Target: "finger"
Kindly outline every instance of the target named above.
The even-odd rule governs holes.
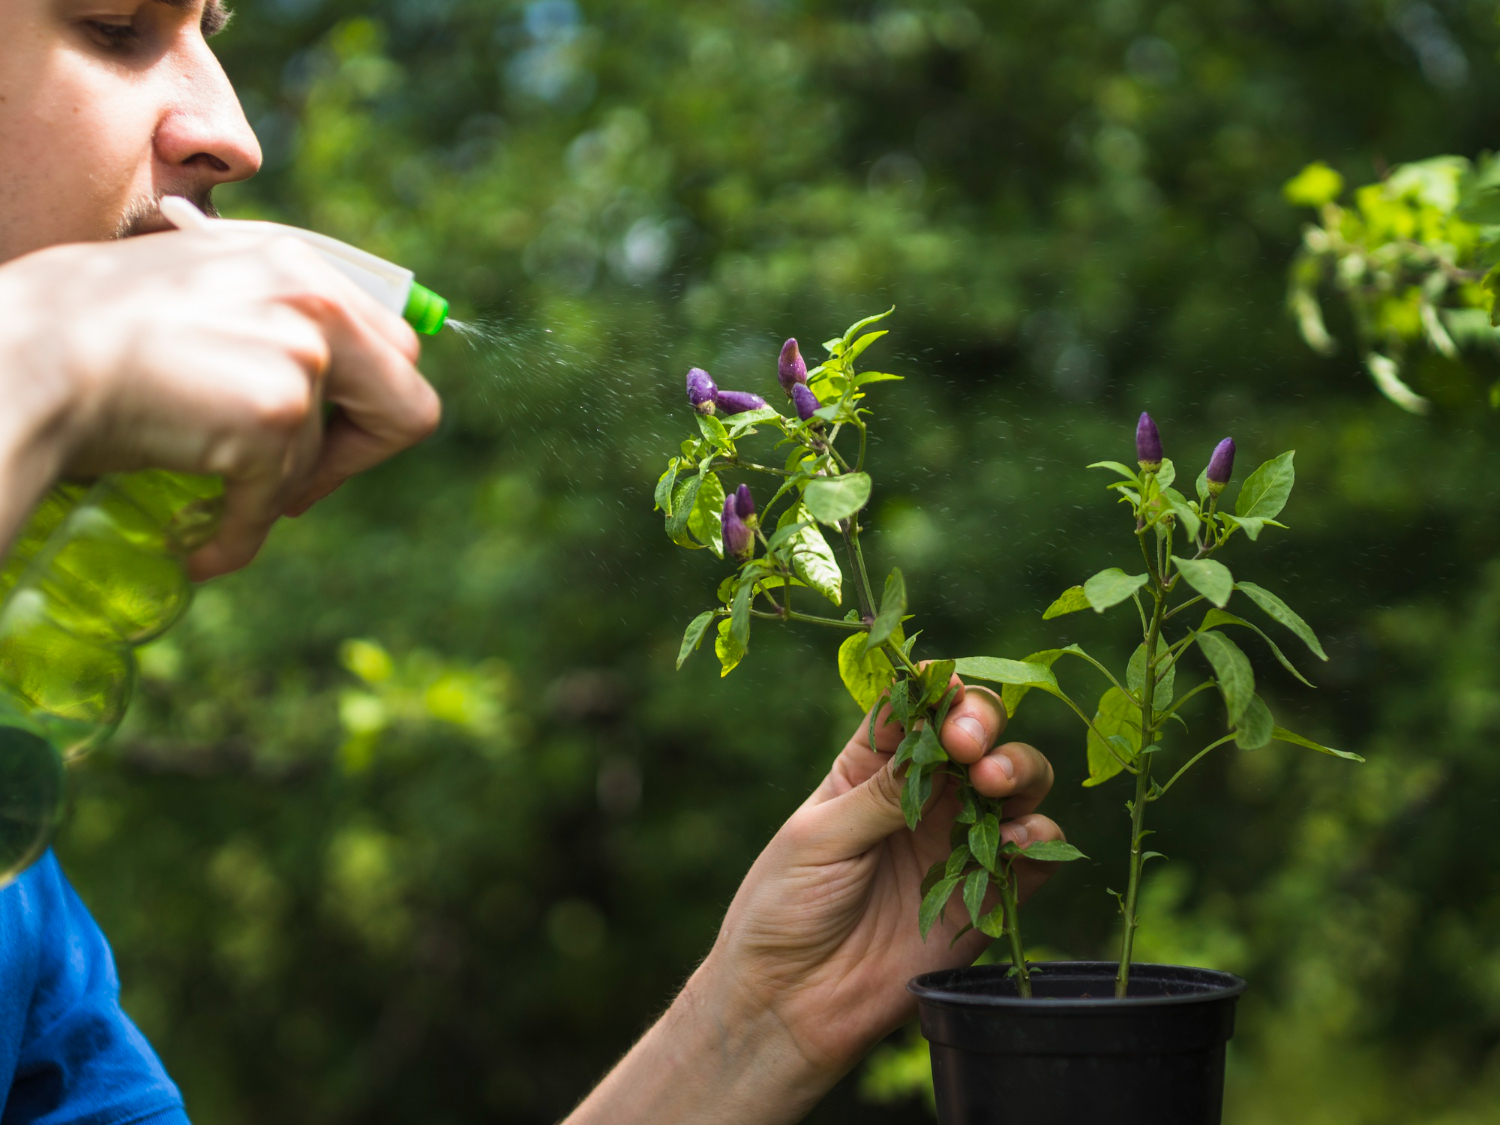
[[[1065,839],[1063,832],[1055,822],[1040,814],[1030,814],[1008,822],[1001,829],[1002,840],[1012,842],[1023,848],[1035,843]],[[1027,859],[1022,857],[1015,862],[1013,869],[1016,876],[1018,899],[1023,903],[1053,875],[1060,864]]]
[[[891,719],[889,704],[881,704],[875,722],[875,750],[870,747],[870,721],[868,713],[856,728],[843,749],[834,761],[824,779],[809,797],[806,804],[816,805],[841,795],[866,782],[888,763],[905,735],[903,729]]]
[[[860,855],[898,831],[907,831],[901,800],[903,784],[894,774],[887,758],[884,765],[861,784],[841,794],[799,811],[799,817],[803,817],[802,840],[811,855],[823,863]],[[946,790],[942,777],[935,777],[927,808],[942,798]]]
[[[969,776],[976,789],[984,796],[1004,800],[1005,815],[1022,816],[1035,810],[1051,789],[1055,777],[1049,760],[1032,746],[1012,741],[992,750],[970,767]]]
[[[289,513],[299,513],[349,479],[428,437],[438,427],[442,405],[434,389],[413,366],[410,356],[335,305],[322,305],[312,309],[322,320],[332,348],[332,359],[324,391],[326,400],[339,408],[327,431],[320,460],[305,488],[287,504]]]
[[[328,353],[315,332],[299,345],[294,334],[283,337],[282,346],[270,352],[247,348],[238,353],[239,363],[214,372],[222,384],[240,387],[238,417],[217,422],[218,433],[205,451],[201,471],[219,475],[225,482],[224,506],[218,534],[188,560],[189,574],[199,582],[245,566],[255,555],[286,504],[289,493],[303,485],[317,460],[321,433],[317,388]]]
[[[304,480],[317,457],[320,425],[314,409],[294,439],[282,446],[279,457],[272,451],[254,468],[225,474],[224,506],[219,530],[212,540],[189,557],[187,563],[190,579],[201,582],[238,570],[253,561],[285,506],[289,488]]]
[[[1006,724],[1005,710],[998,696],[987,688],[963,685],[960,680],[960,692],[950,709],[941,732],[941,741],[944,748],[954,760],[964,764],[970,764],[979,761],[1003,731]]]
[[[387,308],[342,272],[333,266],[317,251],[295,238],[277,236],[263,252],[268,252],[286,269],[300,279],[312,279],[313,289],[298,288],[299,295],[286,302],[307,312],[316,312],[320,297],[307,297],[310,291],[335,304],[342,313],[393,348],[411,364],[415,363],[420,353],[420,343],[416,332],[401,316]]]

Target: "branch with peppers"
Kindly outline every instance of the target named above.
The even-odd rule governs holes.
[[[687,375],[687,394],[699,432],[685,439],[658,482],[654,497],[672,541],[690,549],[706,549],[736,566],[718,587],[719,605],[696,616],[686,629],[678,659],[679,668],[710,636],[726,677],[746,656],[757,621],[797,622],[847,633],[836,654],[840,676],[857,704],[867,713],[872,748],[878,724],[896,723],[905,734],[891,766],[904,779],[902,804],[908,827],[917,827],[939,774],[948,777],[961,803],[947,859],[934,865],[925,878],[918,922],[924,938],[957,893],[969,917],[968,926],[1007,943],[1021,994],[1030,996],[1030,978],[1019,927],[1013,866],[1018,857],[1060,862],[1083,857],[1074,847],[1054,840],[1022,848],[1001,841],[1002,808],[973,788],[965,768],[949,759],[937,736],[955,696],[954,670],[1017,688],[1057,685],[1049,669],[1039,664],[991,658],[918,660],[918,632],[908,633],[908,592],[900,569],[890,570],[876,597],[861,544],[862,519],[874,486],[865,464],[872,413],[864,404],[868,387],[901,378],[888,373],[856,371],[856,361],[887,332],[872,328],[891,311],[859,321],[823,346],[828,358],[809,370],[796,339],[788,339],[777,361],[777,379],[794,412],[786,416],[752,392],[721,389],[709,373],[696,367]],[[762,506],[745,480],[727,487],[725,477],[769,478],[772,495]],[[845,567],[854,585],[856,606],[835,617],[826,608],[844,609]],[[771,438],[771,454],[747,454],[744,446],[754,438]],[[843,562],[830,544],[830,534],[840,544]]]
[[[1108,683],[1091,718],[1057,683],[1037,685],[1064,702],[1087,725],[1088,786],[1100,785],[1122,774],[1134,778],[1134,795],[1125,805],[1130,818],[1128,880],[1125,892],[1114,892],[1124,924],[1115,994],[1126,996],[1139,917],[1139,895],[1145,863],[1161,854],[1147,849],[1146,810],[1213,751],[1233,741],[1243,750],[1258,750],[1277,740],[1357,762],[1359,756],[1327,747],[1278,725],[1257,689],[1251,660],[1225,630],[1254,632],[1292,676],[1313,686],[1263,629],[1228,609],[1236,595],[1297,636],[1319,660],[1328,658],[1311,626],[1277,595],[1254,583],[1240,580],[1215,556],[1237,538],[1256,543],[1268,528],[1285,528],[1278,520],[1295,482],[1294,452],[1286,452],[1262,465],[1241,484],[1232,513],[1219,507],[1233,474],[1236,446],[1229,437],[1218,444],[1196,482],[1196,500],[1175,489],[1176,466],[1164,456],[1159,428],[1147,413],[1137,421],[1135,467],[1111,460],[1090,465],[1120,477],[1108,486],[1129,509],[1143,573],[1112,566],[1064,592],[1044,613],[1046,620],[1090,608],[1098,613],[1133,604],[1140,621],[1143,639],[1120,678],[1076,644],[1031,654],[1024,662],[1052,669],[1064,655],[1078,658],[1102,673]],[[1189,731],[1181,710],[1191,698],[1215,689],[1225,705],[1228,732],[1188,755],[1163,785],[1153,774],[1172,752],[1167,734],[1173,725]],[[1204,657],[1212,676],[1179,696],[1176,690],[1178,668],[1192,647]],[[1002,699],[1012,717],[1029,688],[1006,686]],[[1205,611],[1197,625],[1174,637],[1180,614],[1199,608]]]

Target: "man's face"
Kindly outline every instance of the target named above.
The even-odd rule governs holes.
[[[205,205],[215,184],[247,178],[260,167],[260,149],[227,78],[204,38],[225,21],[217,0],[166,0],[0,0],[0,262],[52,244],[103,239],[163,228],[155,203],[164,194],[181,194]]]

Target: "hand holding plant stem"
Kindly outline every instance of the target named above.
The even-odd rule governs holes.
[[[696,413],[700,437],[686,439],[658,482],[655,497],[673,541],[737,560],[737,569],[719,588],[720,607],[700,614],[687,628],[679,657],[679,667],[715,625],[715,648],[725,676],[745,658],[754,620],[798,621],[848,633],[837,654],[840,674],[858,704],[868,713],[870,747],[878,745],[893,724],[900,728],[893,769],[904,771],[902,806],[908,827],[915,830],[940,778],[952,782],[959,804],[947,858],[933,864],[923,884],[918,926],[924,938],[959,888],[973,930],[1008,940],[1020,992],[1029,996],[1030,984],[1018,924],[1014,865],[1019,858],[1058,862],[1081,854],[1059,840],[1038,841],[1026,849],[1001,839],[1002,803],[976,790],[967,768],[955,762],[937,737],[960,691],[953,660],[916,661],[917,634],[905,634],[908,604],[904,576],[895,569],[886,578],[877,602],[860,543],[860,517],[873,487],[865,466],[870,411],[862,405],[866,387],[898,376],[855,371],[854,361],[886,332],[864,330],[890,313],[862,320],[825,346],[829,359],[809,371],[796,340],[788,340],[778,360],[777,378],[795,408],[796,418],[785,417],[753,393],[721,390],[707,372],[696,368],[687,375],[687,396]],[[792,592],[809,590],[842,607],[844,573],[822,529],[837,530],[859,605],[841,618],[806,610]],[[1048,669],[1007,661],[991,661],[981,674],[1004,683],[1054,682]],[[762,508],[744,483],[728,494],[719,474],[731,471],[770,476],[777,489]],[[789,450],[784,458],[750,459],[740,449],[763,426],[781,435],[775,448]],[[839,447],[841,438],[858,439],[853,457]]]

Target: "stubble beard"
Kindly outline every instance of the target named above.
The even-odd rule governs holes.
[[[118,240],[155,232],[171,226],[162,219],[159,206],[161,195],[153,195],[135,200],[126,210],[116,225],[111,237]],[[198,192],[166,192],[161,194],[179,194],[187,198],[207,216],[215,218],[219,217],[219,212],[212,199],[211,189]]]

